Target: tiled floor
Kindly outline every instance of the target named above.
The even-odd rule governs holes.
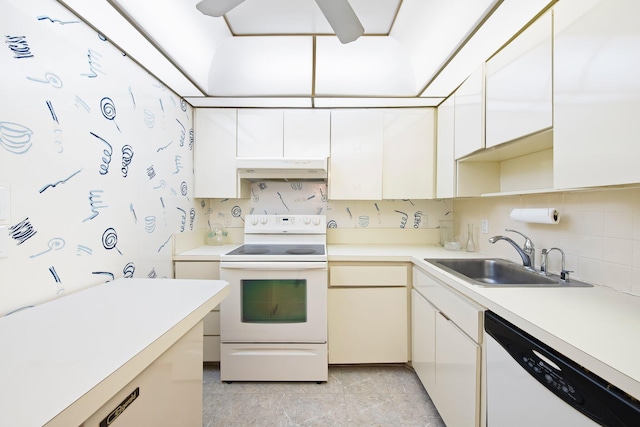
[[[204,381],[203,426],[209,427],[220,426],[327,426],[331,427],[380,426],[418,426],[445,427],[443,422],[415,373],[409,368],[402,366],[331,366],[327,383],[251,382],[235,382],[228,384],[220,381],[219,365],[204,365]]]

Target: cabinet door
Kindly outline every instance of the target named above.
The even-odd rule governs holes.
[[[294,110],[284,110],[284,158],[328,158],[330,149],[330,110],[301,109]]]
[[[175,279],[190,279],[213,280],[217,280],[220,278],[219,269],[219,261],[177,261],[174,263],[175,275]]]
[[[382,173],[383,183],[382,198],[387,199],[434,199],[435,181],[435,109],[431,108],[423,109],[398,109],[384,111],[383,146],[383,169]]]
[[[455,124],[454,120],[455,114],[454,97],[450,96],[437,108],[437,147],[436,151],[437,155],[436,160],[436,198],[452,198],[456,196],[456,164],[454,154],[454,138]]]
[[[479,398],[480,394],[480,347],[439,311],[436,317],[436,392],[431,396],[446,425],[453,426],[479,426],[480,416]]]
[[[640,49],[640,2],[633,0],[564,0],[554,5],[554,187],[562,188],[640,183],[640,169],[637,164],[640,157],[640,121],[637,116],[640,109],[640,64],[637,53]]]
[[[329,363],[337,364],[366,363],[406,363],[408,359],[408,304],[406,287],[394,288],[329,288],[328,293],[328,333]]]
[[[458,159],[481,149],[484,148],[484,110],[483,97],[484,75],[484,67],[481,66],[465,80],[465,82],[458,88],[454,94],[455,110],[454,114],[455,118],[454,124],[455,130],[455,158]]]
[[[238,157],[283,158],[283,110],[259,109],[238,109],[238,128],[237,151]]]
[[[437,311],[431,304],[416,291],[412,290],[411,296],[412,308],[411,314],[412,354],[411,358],[413,367],[428,393],[434,393],[435,387],[435,360],[436,328],[435,326]]]
[[[339,200],[382,200],[383,114],[381,110],[335,110],[331,112],[331,149],[329,186],[328,190],[330,199]]]
[[[487,148],[547,129],[552,126],[552,13],[547,12],[486,63],[486,132],[485,147]]]
[[[240,190],[236,170],[236,109],[217,109],[197,108],[195,112],[195,123],[194,130],[195,134],[194,153],[194,196],[198,198],[235,198],[240,197]]]

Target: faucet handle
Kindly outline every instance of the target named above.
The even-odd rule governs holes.
[[[505,231],[509,232],[513,232],[518,234],[525,238],[525,242],[522,248],[529,251],[533,251],[534,247],[534,245],[531,239],[523,233],[513,229],[505,229]]]
[[[569,282],[570,280],[570,273],[575,272],[571,270],[566,270],[562,269],[560,275],[560,279],[565,282]]]

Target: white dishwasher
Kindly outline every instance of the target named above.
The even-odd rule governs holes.
[[[640,426],[640,403],[635,399],[508,322],[488,310],[485,314],[487,381],[487,427],[494,427],[544,427],[631,426]]]

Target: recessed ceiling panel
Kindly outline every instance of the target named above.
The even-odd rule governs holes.
[[[312,88],[313,43],[311,37],[282,36],[284,37],[235,37],[227,39],[217,50],[211,64],[209,75],[209,95],[216,96],[310,96]]]
[[[294,34],[335,34],[314,0],[245,0],[244,2],[229,12],[225,16],[232,33],[236,35],[271,35]],[[349,0],[350,4],[361,22],[365,30],[365,34],[388,34],[390,30],[401,0]]]
[[[416,84],[414,71],[411,63],[405,52],[394,39],[387,37],[362,37],[354,42],[344,45],[333,37],[318,37],[316,51],[316,80],[315,93],[319,96],[416,96]]]

